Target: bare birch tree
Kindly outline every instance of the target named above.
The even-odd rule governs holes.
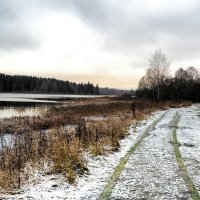
[[[143,88],[151,89],[153,92],[154,100],[155,100],[159,101],[160,97],[160,87],[161,83],[165,81],[169,76],[169,61],[168,61],[166,56],[162,53],[161,49],[157,49],[152,55],[149,60],[149,66],[146,72],[145,76],[142,77],[139,83],[139,89],[145,89]]]
[[[192,66],[190,67],[186,70],[186,72],[190,78],[191,80],[196,81],[199,79],[200,79],[200,74],[198,70]]]
[[[157,50],[156,50],[154,54],[152,54],[151,58],[149,60],[149,70],[148,68],[147,72],[150,72],[150,76],[153,86],[157,88],[157,99],[159,102],[160,96],[160,85],[169,75],[169,66],[170,64],[165,55],[165,54],[162,53],[161,49]]]

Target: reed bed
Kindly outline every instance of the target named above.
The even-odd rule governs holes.
[[[129,127],[133,120],[137,121],[143,119],[144,117],[157,109],[165,109],[170,107],[187,106],[191,104],[188,102],[181,103],[168,102],[164,102],[156,104],[148,101],[128,100],[121,100],[115,101],[106,101],[106,103],[96,104],[91,104],[67,106],[56,106],[48,109],[39,116],[29,117],[13,117],[9,119],[5,119],[1,122],[0,127],[0,187],[4,189],[19,189],[29,179],[29,175],[25,171],[27,164],[36,169],[49,169],[44,172],[50,174],[63,174],[67,181],[72,184],[76,184],[76,178],[88,170],[87,165],[86,153],[94,156],[106,154],[113,151],[118,151],[120,147],[120,140],[127,136]],[[4,135],[12,135],[12,140],[9,145]],[[100,115],[100,119],[94,118]]]

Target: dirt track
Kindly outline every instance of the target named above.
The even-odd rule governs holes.
[[[183,173],[180,168],[176,159],[173,141],[174,118],[178,112],[180,116],[178,127],[176,127],[177,133],[178,144],[181,154],[181,159],[186,167],[186,171],[185,171],[187,178],[191,179],[197,193],[200,192],[200,117],[199,119],[200,112],[198,106],[192,106],[194,107],[169,110],[155,127],[154,130],[149,130],[149,136],[144,138],[143,141],[136,150],[130,157],[112,191],[110,199],[114,200],[119,199],[133,199],[137,200],[146,199],[156,200],[165,199],[199,199],[199,194],[195,197],[187,186],[188,185],[183,177]]]

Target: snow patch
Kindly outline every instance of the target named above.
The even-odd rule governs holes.
[[[121,147],[119,152],[112,153],[108,154],[110,155],[93,157],[89,155],[87,155],[89,173],[81,177],[78,177],[76,185],[71,185],[66,181],[62,175],[44,175],[38,172],[35,175],[34,181],[26,184],[22,189],[21,195],[2,195],[2,198],[12,199],[13,200],[21,198],[24,199],[58,199],[63,199],[82,200],[80,199],[89,200],[98,199],[99,196],[113,172],[115,168],[118,164],[120,160],[138,140],[143,132],[154,120],[159,118],[163,113],[163,111],[159,111],[152,114],[148,119],[143,121],[139,127],[137,127],[136,132],[134,125],[129,128],[129,136],[128,136],[120,142]]]

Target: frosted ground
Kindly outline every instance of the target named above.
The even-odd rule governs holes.
[[[190,195],[179,170],[176,160],[172,142],[173,120],[177,110],[181,116],[177,130],[177,136],[180,143],[180,149],[182,157],[187,168],[188,173],[199,193],[200,191],[200,108],[197,104],[189,108],[173,109],[166,111],[159,111],[150,115],[148,119],[141,122],[135,131],[135,125],[130,127],[129,131],[130,135],[121,141],[121,148],[119,152],[114,153],[104,156],[93,157],[86,155],[88,162],[89,173],[83,176],[78,178],[76,185],[71,185],[67,183],[61,175],[57,176],[53,175],[44,176],[42,172],[33,173],[31,178],[21,190],[20,194],[10,195],[1,195],[0,198],[13,199],[78,199],[90,200],[99,199],[100,195],[110,178],[120,160],[128,151],[141,137],[145,129],[165,113],[163,117],[155,127],[143,141],[129,159],[114,188],[111,195],[111,199],[172,199],[191,199]]]
[[[176,113],[176,110],[171,110],[165,114],[164,118],[156,125],[155,130],[151,131],[149,137],[145,138],[140,146],[130,158],[123,171],[117,183],[114,188],[112,195],[112,199],[121,199],[125,198],[129,199],[130,197],[133,199],[159,199],[190,199],[187,189],[182,178],[179,173],[179,171],[174,153],[174,149],[171,143],[172,132],[172,128],[171,122],[173,118]]]
[[[180,145],[180,150],[189,175],[191,179],[192,179],[195,186],[199,192],[200,194],[200,105],[198,106],[194,106],[188,109],[181,109],[180,112],[181,117],[180,120],[179,124],[179,128],[177,132],[178,139],[181,146]]]

